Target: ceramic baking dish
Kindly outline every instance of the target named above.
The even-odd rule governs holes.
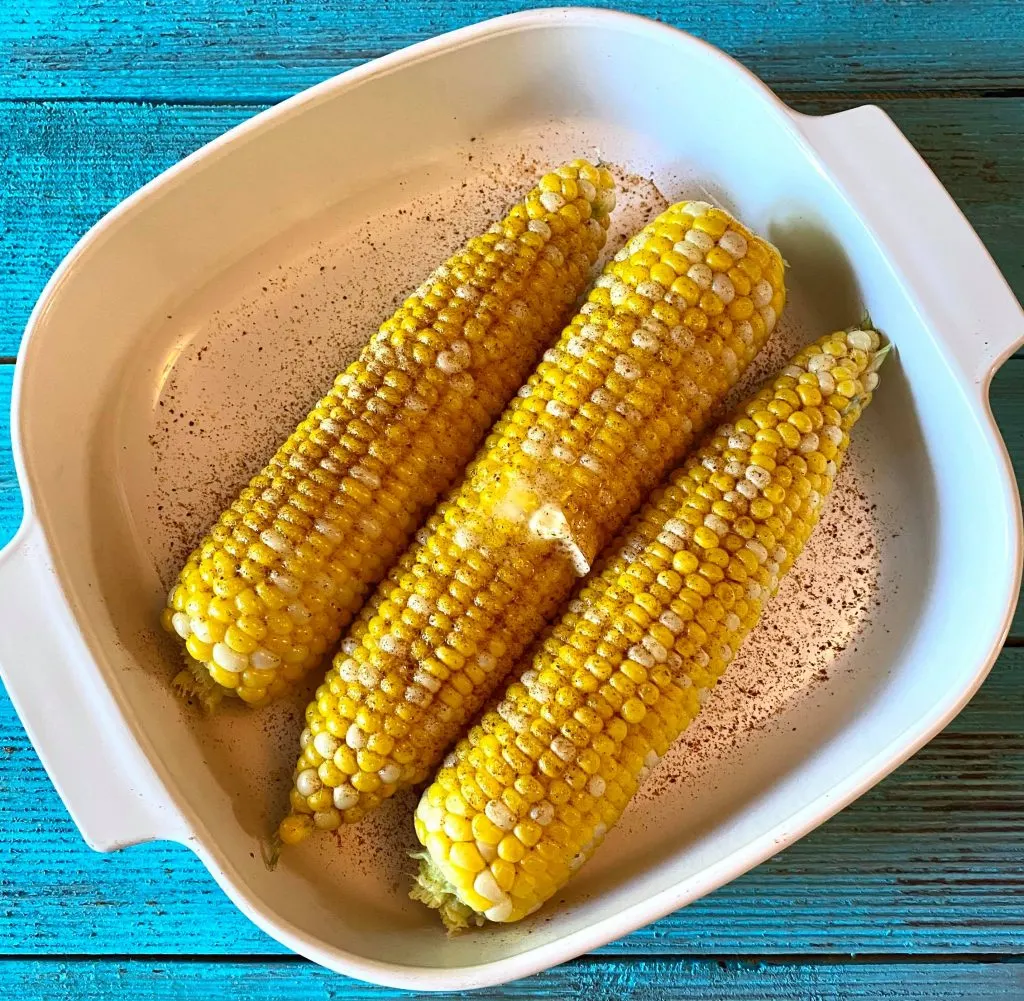
[[[11,424],[26,517],[0,559],[0,663],[5,684],[54,784],[88,843],[101,852],[156,838],[190,846],[240,909],[283,944],[334,970],[384,984],[423,990],[471,988],[520,977],[593,949],[703,895],[795,841],[881,779],[951,720],[985,677],[1008,628],[1020,572],[1020,515],[1013,475],[986,401],[991,373],[1024,340],[1024,317],[987,253],[941,185],[886,116],[872,106],[818,119],[792,113],[736,62],[678,30],[614,12],[573,9],[517,14],[446,35],[350,71],[254,117],[155,179],[90,230],[52,277],[30,319],[18,363]],[[622,168],[633,225],[667,197],[709,193],[778,243],[790,264],[791,304],[782,336],[793,342],[858,320],[864,308],[897,345],[829,519],[833,529],[801,563],[763,639],[734,674],[775,679],[761,698],[726,681],[705,712],[732,725],[731,741],[711,727],[672,755],[670,780],[656,781],[565,893],[528,922],[447,941],[433,915],[406,900],[410,800],[392,802],[372,823],[289,853],[272,873],[255,850],[283,801],[301,702],[257,714],[229,711],[209,721],[178,705],[166,689],[176,653],[152,628],[177,562],[278,436],[287,431],[406,288],[533,177],[538,165],[577,155],[599,156]],[[839,613],[796,598],[845,594]]]

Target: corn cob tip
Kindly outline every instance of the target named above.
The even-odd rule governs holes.
[[[409,893],[410,898],[438,911],[444,925],[449,935],[455,935],[468,930],[472,927],[481,927],[485,923],[483,916],[475,912],[458,898],[454,888],[431,858],[427,852],[410,853],[410,857],[419,862],[419,869],[413,886]]]
[[[206,714],[212,714],[222,701],[224,690],[211,679],[205,666],[186,653],[184,657],[186,667],[179,671],[172,680],[172,688],[182,701],[198,703]]]

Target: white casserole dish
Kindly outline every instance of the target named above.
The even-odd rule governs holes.
[[[0,559],[0,667],[5,685],[53,781],[88,843],[101,852],[159,837],[189,845],[245,914],[288,947],[334,970],[378,983],[421,990],[473,988],[521,977],[588,951],[703,895],[792,843],[877,782],[949,722],[983,680],[1009,627],[1020,575],[1020,516],[1016,485],[986,400],[992,371],[1024,340],[1023,313],[975,234],[929,170],[886,116],[873,106],[819,119],[796,115],[730,58],[685,34],[652,22],[607,11],[572,9],[517,14],[446,35],[348,72],[251,119],[157,178],[96,224],[62,263],[32,313],[19,358],[11,424],[26,517]],[[392,804],[373,825],[292,853],[271,873],[254,849],[282,798],[296,732],[294,705],[260,717],[230,712],[210,724],[181,709],[166,689],[174,651],[151,631],[175,563],[255,465],[270,439],[288,430],[395,298],[511,194],[501,184],[532,171],[515,154],[546,163],[596,152],[656,181],[672,199],[706,189],[779,244],[791,265],[791,339],[856,322],[860,303],[898,345],[855,451],[860,510],[879,505],[871,531],[881,553],[867,601],[855,611],[857,639],[834,658],[830,680],[815,688],[802,681],[772,709],[773,723],[714,753],[715,781],[685,782],[646,798],[557,901],[521,925],[446,941],[433,914],[405,900],[409,802]],[[811,610],[792,625],[805,636],[846,626]],[[808,564],[802,582],[811,591],[828,581]],[[180,430],[193,416],[203,437]]]

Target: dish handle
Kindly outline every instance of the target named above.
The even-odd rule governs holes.
[[[999,364],[1024,344],[1024,313],[978,235],[924,160],[883,109],[868,105],[822,117],[793,113],[797,125],[825,163],[840,190],[877,239],[888,250],[919,305],[927,303],[930,324],[943,334],[944,343],[965,375],[984,390]]]
[[[186,825],[132,736],[107,686],[99,676],[91,654],[56,583],[52,559],[38,522],[28,515],[15,539],[0,554],[0,677],[42,763],[85,841],[96,851],[107,852],[132,844],[161,839],[183,842],[189,837]]]

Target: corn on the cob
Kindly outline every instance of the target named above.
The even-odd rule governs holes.
[[[719,679],[815,527],[849,442],[849,434],[877,383],[876,367],[884,354],[874,330],[830,334],[807,348],[720,427],[651,498],[620,539],[602,572],[593,576],[535,652],[526,670],[456,746],[422,797],[415,815],[415,830],[426,850],[413,896],[437,908],[452,930],[472,923],[517,921],[549,899],[592,854],[647,774],[700,709],[699,694]]]
[[[784,304],[783,263],[777,251],[720,210],[700,201],[674,205],[632,239],[609,265],[583,307],[496,426],[460,487],[437,511],[357,621],[307,712],[289,815],[280,827],[281,841],[294,844],[315,828],[330,829],[359,819],[397,789],[424,780],[447,747],[511,667],[631,511],[689,445],[771,331]]]
[[[184,639],[191,670],[175,679],[182,688],[212,700],[227,691],[256,706],[284,692],[334,644],[370,586],[378,582],[431,506],[463,469],[490,424],[520,384],[580,294],[604,241],[614,197],[614,181],[608,171],[579,160],[548,174],[507,216],[442,265],[380,328],[361,353],[191,554],[169,598],[162,624]]]

